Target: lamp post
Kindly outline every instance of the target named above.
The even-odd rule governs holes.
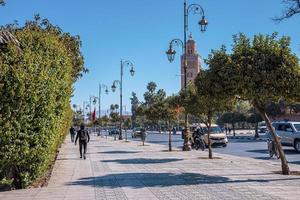
[[[92,122],[92,102],[94,106],[95,105],[96,105],[98,97],[94,96],[90,96],[90,119]]]
[[[123,107],[122,102],[122,92],[123,78],[123,74],[124,66],[131,67],[129,73],[130,71],[131,76],[134,76],[135,71],[133,67],[134,66],[132,62],[127,60],[125,61],[121,60],[120,65],[121,69],[120,80],[121,81],[117,80],[114,81],[112,86],[111,87],[113,92],[115,92],[116,88],[116,84],[119,84],[120,90],[120,121],[119,140],[122,140],[122,125],[123,121],[122,112]]]
[[[190,13],[196,14],[200,14],[201,16],[201,20],[197,23],[201,26],[200,27],[201,32],[205,32],[208,24],[208,22],[205,18],[204,10],[201,5],[197,4],[193,4],[187,5],[186,0],[184,0],[184,39],[183,41],[179,39],[173,39],[169,44],[169,48],[166,52],[169,62],[173,62],[175,57],[176,52],[177,51],[173,50],[173,46],[182,46],[182,52],[184,55],[184,89],[186,89],[187,85],[187,50],[186,46],[187,42],[188,22],[188,17]],[[185,125],[184,138],[183,151],[187,151],[191,150],[191,146],[189,141],[190,133],[189,135],[188,118],[188,114],[189,113],[185,112]]]
[[[78,114],[82,113],[81,112],[81,110],[80,105],[74,104],[72,105],[74,114],[73,115],[73,119],[78,119]]]
[[[89,107],[89,102],[87,101],[83,101],[83,119],[85,124],[85,109],[86,111]]]
[[[99,108],[99,118],[101,118],[101,98],[102,88],[105,89],[105,94],[107,95],[109,93],[108,86],[104,84],[99,84],[99,98],[98,96],[99,100],[99,104],[98,102]]]

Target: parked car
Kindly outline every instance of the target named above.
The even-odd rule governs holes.
[[[258,132],[261,133],[266,133],[268,130],[266,126],[266,125],[265,121],[261,121],[263,122],[259,122],[258,125]]]
[[[134,128],[132,134],[132,138],[134,138],[141,137],[142,133],[142,128],[138,127],[139,128]]]
[[[119,130],[117,129],[112,129],[109,131],[109,135],[118,135],[119,134]]]
[[[219,145],[225,147],[226,147],[228,143],[228,139],[226,135],[221,129],[218,125],[214,124],[211,125],[210,135],[211,145]],[[208,130],[205,124],[201,123],[200,125],[199,123],[197,129],[203,134],[203,138],[206,146],[208,146],[208,133],[207,135]]]
[[[277,122],[273,122],[272,125],[275,129],[277,135],[281,138],[281,142],[282,146],[289,146],[294,147],[297,152],[300,152],[300,122],[286,121],[275,121]]]

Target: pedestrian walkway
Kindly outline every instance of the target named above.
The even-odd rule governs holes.
[[[300,199],[300,176],[285,176],[272,173],[281,169],[279,164],[264,160],[257,160],[226,155],[214,154],[217,159],[207,160],[207,152],[198,151],[184,152],[177,150],[170,152],[166,151],[165,146],[154,144],[147,144],[143,146],[138,142],[115,141],[111,138],[103,138],[91,135],[91,140],[88,146],[87,160],[79,159],[78,147],[69,142],[71,138],[67,138],[62,146],[53,170],[52,176],[47,187],[4,192],[0,192],[0,200],[42,200],[47,199],[56,200],[102,200],[107,199],[111,200],[118,199],[143,200],[158,199],[167,200],[184,199],[188,200],[195,199],[239,199],[251,199],[255,200],[264,199]],[[300,170],[300,166],[290,164],[291,170]]]

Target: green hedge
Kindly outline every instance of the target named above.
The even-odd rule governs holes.
[[[83,59],[79,51],[79,38],[65,34],[57,27],[52,26],[47,20],[41,21],[37,16],[36,21],[28,22],[23,28],[15,27],[10,30],[20,43],[20,48],[10,43],[6,49],[0,51],[0,182],[10,184],[14,188],[23,188],[27,186],[40,176],[44,174],[55,157],[57,149],[63,140],[65,135],[68,131],[72,117],[72,113],[70,107],[70,100],[73,89],[72,85],[83,70]]]

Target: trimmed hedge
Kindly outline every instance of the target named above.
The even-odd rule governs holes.
[[[73,37],[68,34],[65,34],[57,27],[52,26],[46,19],[41,21],[37,15],[35,21],[27,22],[23,28],[9,26],[10,30],[20,43],[20,48],[10,43],[5,50],[0,51],[0,184],[11,184],[10,187],[15,188],[23,188],[29,185],[36,179],[47,171],[51,163],[55,158],[56,152],[59,146],[62,142],[67,132],[71,122],[72,114],[70,107],[70,100],[73,90],[72,85],[84,69],[83,64],[83,58],[79,50],[80,46],[80,41],[78,37]]]

